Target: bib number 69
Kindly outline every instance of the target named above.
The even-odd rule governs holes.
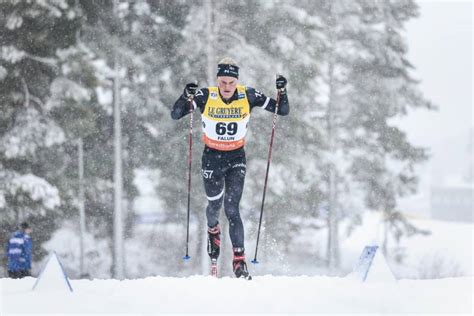
[[[226,135],[224,134],[231,135],[231,136],[236,134],[237,132],[238,126],[236,122],[232,122],[227,124],[223,122],[220,122],[216,124],[216,134],[219,135]]]

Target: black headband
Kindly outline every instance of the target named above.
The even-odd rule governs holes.
[[[226,64],[218,64],[218,68],[217,77],[222,76],[226,76],[233,77],[238,79],[239,73],[239,67],[234,65]]]

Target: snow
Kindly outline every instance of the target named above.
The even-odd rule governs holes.
[[[63,143],[65,140],[65,135],[64,130],[59,127],[53,120],[45,120],[40,114],[38,110],[31,107],[29,107],[16,117],[16,123],[12,128],[2,135],[0,139],[0,151],[9,159],[22,157],[28,155],[34,155],[38,147],[50,147],[54,145]]]
[[[14,64],[18,62],[23,59],[26,55],[24,51],[21,51],[17,49],[13,46],[2,46],[2,50],[0,55],[3,60]]]
[[[28,192],[34,201],[38,201],[42,200],[45,207],[49,209],[53,209],[60,205],[60,200],[58,190],[54,187],[50,185],[47,181],[43,179],[31,174],[22,175],[13,179],[11,185],[16,191],[20,190],[24,192]]]
[[[13,30],[21,27],[23,23],[23,18],[14,14],[11,14],[7,19],[6,26],[9,30]]]
[[[157,187],[159,187],[159,180],[161,175],[161,171],[157,169],[156,170],[137,169],[135,172],[134,184],[137,188],[140,194],[133,202],[133,207],[136,215],[150,214],[152,217],[155,210],[161,210],[165,209],[164,202],[158,198],[155,189]]]
[[[84,103],[91,100],[90,91],[86,88],[80,85],[73,81],[63,77],[59,77],[53,81],[51,85],[51,89],[52,97],[47,104],[47,108],[50,109],[54,107],[59,107],[63,104],[60,102],[65,99],[69,99],[78,103]]]
[[[27,193],[33,201],[41,202],[44,207],[51,210],[60,205],[60,199],[58,189],[42,178],[36,176],[32,174],[28,174],[22,175],[14,172],[6,174],[0,172],[0,178],[8,178],[9,184],[7,181],[6,191],[0,190],[0,206],[4,205],[5,197],[5,193],[13,195],[17,195],[23,193]]]
[[[393,238],[389,238],[387,249],[389,255],[387,259],[388,264],[396,279],[426,279],[467,276],[473,276],[473,237],[474,227],[473,223],[449,222],[410,217],[410,222],[419,229],[429,231],[430,235],[415,235],[408,238],[401,238],[398,243]],[[361,217],[361,224],[356,226],[348,220],[342,221],[339,228],[340,236],[341,269],[349,273],[359,258],[364,247],[368,245],[375,245],[382,246],[384,237],[384,223],[382,214],[375,212],[366,212]],[[307,249],[312,251],[300,254],[296,259],[290,263],[292,273],[313,275],[321,273],[317,265],[308,266],[306,261],[316,253],[325,253],[327,233],[326,229],[314,230],[302,223],[294,222],[301,227],[299,235],[293,239],[295,249]],[[397,261],[397,256],[402,256],[402,262]]]
[[[0,279],[1,294],[1,315],[10,315],[18,313],[45,314],[61,313],[88,314],[121,314],[142,313],[147,314],[170,313],[349,313],[459,313],[468,314],[472,312],[472,277],[454,278],[434,280],[403,280],[392,283],[361,283],[350,278],[318,277],[301,276],[297,277],[277,277],[268,275],[256,277],[251,281],[229,278],[215,279],[211,277],[195,276],[184,278],[156,277],[134,280],[71,280],[74,292],[70,293],[63,291],[39,293],[31,290],[36,279],[28,278],[18,280]]]
[[[345,277],[335,277],[312,275],[283,276],[269,275],[259,275],[258,271],[265,271],[272,263],[263,261],[257,266],[249,264],[249,271],[255,275],[251,282],[226,276],[218,279],[206,276],[191,275],[186,277],[155,276],[137,279],[117,280],[110,279],[70,280],[73,292],[66,291],[62,282],[51,282],[47,291],[32,291],[36,278],[27,278],[19,280],[0,279],[0,315],[27,314],[109,314],[210,313],[308,313],[382,314],[421,313],[427,314],[440,313],[460,313],[472,315],[473,305],[472,246],[472,240],[473,224],[468,224],[421,220],[415,220],[415,224],[433,232],[428,236],[416,236],[403,241],[408,250],[404,267],[409,270],[415,265],[424,265],[419,268],[427,273],[432,269],[433,259],[428,256],[441,252],[447,265],[460,268],[462,277],[441,278],[421,280],[400,279],[400,275],[410,275],[405,272],[401,273],[399,266],[387,265],[384,256],[378,251],[372,263],[367,280],[364,284],[350,273]],[[343,243],[344,257],[355,265],[365,245],[376,244],[380,235],[378,214],[367,214],[364,218],[364,225],[354,231],[350,238]],[[61,262],[64,266],[71,258],[58,252]],[[128,252],[127,260],[131,261],[139,254]],[[398,280],[394,280],[388,273],[390,268]],[[423,276],[413,274],[418,278]],[[49,247],[52,252],[54,247]]]

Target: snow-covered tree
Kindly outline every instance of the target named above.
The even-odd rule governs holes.
[[[137,192],[133,182],[135,168],[167,168],[166,162],[177,153],[169,150],[167,135],[171,130],[165,127],[169,116],[169,110],[164,104],[170,104],[169,94],[174,92],[173,86],[175,58],[175,39],[180,36],[177,26],[181,23],[179,17],[184,4],[180,2],[174,4],[151,1],[116,1],[115,3],[93,2],[82,3],[87,20],[81,32],[81,40],[93,53],[97,60],[93,63],[98,68],[95,74],[98,78],[96,93],[98,104],[93,108],[96,128],[84,138],[85,146],[86,174],[88,186],[86,193],[88,216],[96,219],[91,227],[98,235],[111,241],[112,231],[113,200],[112,195],[113,165],[112,160],[113,147],[112,136],[113,128],[112,113],[113,89],[112,78],[118,77],[120,82],[119,95],[121,106],[122,128],[122,142],[125,227],[125,237],[130,237],[133,232],[133,223],[134,215],[131,206]]]
[[[397,210],[397,199],[416,190],[417,181],[414,166],[426,159],[426,150],[410,145],[404,132],[393,121],[407,114],[409,108],[433,108],[420,93],[408,60],[403,28],[406,21],[417,16],[417,5],[411,0],[375,1],[250,0],[154,1],[94,1],[46,0],[42,1],[3,1],[0,5],[0,208],[4,216],[0,218],[1,243],[13,225],[22,219],[32,219],[39,227],[49,226],[36,241],[43,242],[63,219],[71,219],[66,233],[60,232],[55,236],[68,236],[78,213],[77,139],[84,139],[86,215],[90,240],[112,247],[114,202],[113,195],[113,99],[121,98],[123,176],[127,247],[149,234],[148,246],[157,248],[152,260],[159,271],[176,271],[186,266],[170,263],[169,256],[181,257],[185,240],[174,237],[185,231],[186,208],[187,135],[189,120],[172,121],[168,112],[187,82],[197,80],[201,87],[215,84],[216,63],[223,57],[233,57],[240,65],[240,81],[275,98],[275,74],[280,73],[288,78],[288,92],[291,110],[288,117],[278,118],[266,200],[260,253],[264,260],[284,260],[284,254],[291,253],[301,231],[327,230],[326,251],[310,249],[311,260],[326,260],[331,267],[338,265],[338,220],[367,208],[386,213],[386,232],[398,236],[409,235],[417,231]],[[271,131],[272,114],[255,108],[247,140],[247,174],[241,209],[246,228],[247,256],[252,256],[260,206]],[[155,228],[166,235],[134,230],[132,203],[137,194],[133,179],[137,168],[159,171],[156,191],[162,201],[164,223]],[[195,115],[191,223],[194,258],[208,259],[202,255],[202,236],[206,201],[199,172],[202,148],[199,115]],[[113,77],[120,81],[119,94],[114,94]],[[185,268],[190,272],[202,272],[198,264]],[[146,264],[146,273],[152,273],[152,264]],[[134,277],[141,272],[134,268]]]
[[[47,170],[43,169],[44,163],[39,151],[52,149],[65,141],[65,133],[54,120],[47,104],[51,84],[58,74],[58,52],[74,43],[79,17],[76,7],[67,1],[51,1],[38,2],[6,1],[0,3],[0,113],[0,206],[2,213],[0,228],[1,235],[0,240],[1,244],[19,221],[28,220],[37,228],[36,241],[47,239],[55,225],[51,219],[60,204],[60,193],[56,185],[52,183]]]
[[[365,206],[371,209],[390,213],[394,211],[397,198],[415,190],[417,178],[413,166],[427,158],[424,149],[411,146],[403,132],[390,119],[405,115],[409,107],[418,107],[431,108],[431,104],[424,99],[410,73],[412,67],[406,58],[407,46],[401,34],[404,22],[417,15],[417,6],[411,1],[371,2],[373,1],[335,2],[323,2],[318,11],[323,22],[326,38],[323,58],[324,62],[319,88],[326,92],[322,97],[321,102],[326,108],[326,123],[324,133],[328,146],[326,161],[327,170],[329,215],[330,242],[328,246],[329,261],[337,265],[338,258],[337,243],[337,220],[355,211],[348,204],[342,205],[341,201],[348,200],[343,197],[348,195],[355,205],[362,205],[353,199],[360,199],[363,195]]]

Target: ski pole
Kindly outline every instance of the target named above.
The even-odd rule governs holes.
[[[251,262],[254,264],[260,263],[257,260],[257,256],[261,227],[263,215],[264,205],[265,201],[267,184],[271,160],[273,143],[274,138],[277,115],[280,99],[281,92],[282,91],[278,90],[277,95],[275,111],[273,116],[272,129],[268,156],[267,163],[266,175],[265,176],[263,194],[261,207],[259,223],[257,237],[255,253],[255,257]],[[279,76],[277,74],[277,79]]]
[[[193,101],[194,95],[190,95],[188,99],[190,112],[190,117],[189,140],[188,163],[188,180],[187,203],[187,222],[186,245],[186,253],[182,260],[188,260],[191,258],[188,253],[189,237],[190,216],[191,184],[191,180],[192,158],[192,146],[193,142],[192,138],[193,132],[193,114],[194,110],[193,105]]]

